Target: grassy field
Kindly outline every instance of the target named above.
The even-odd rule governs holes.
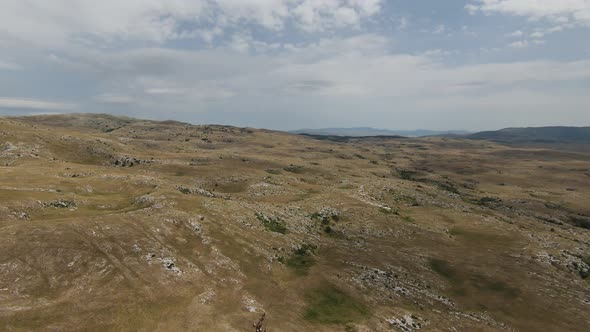
[[[268,331],[586,331],[590,323],[590,204],[590,150],[582,148],[545,145],[508,146],[486,141],[440,138],[353,138],[341,141],[321,140],[278,132],[220,126],[196,126],[174,122],[156,122],[99,115],[59,115],[0,119],[0,330],[15,331],[45,330],[138,331],[248,331],[264,312]]]

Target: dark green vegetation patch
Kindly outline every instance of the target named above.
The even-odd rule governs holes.
[[[418,173],[414,171],[399,169],[401,170],[397,170],[397,175],[400,179],[412,181],[416,181],[416,177]]]
[[[304,169],[304,167],[303,166],[295,165],[290,165],[283,168],[283,170],[284,170],[291,173],[299,174],[303,173]]]
[[[287,228],[284,224],[279,218],[273,217],[268,217],[261,213],[256,213],[256,216],[259,221],[261,221],[265,228],[270,231],[278,233],[285,234],[287,233]]]
[[[514,287],[503,281],[490,278],[481,274],[474,273],[470,273],[466,271],[460,271],[444,260],[435,258],[429,260],[429,265],[432,270],[446,279],[451,285],[451,290],[453,294],[460,296],[469,296],[470,290],[473,291],[483,293],[489,293],[498,295],[504,298],[511,299],[517,298],[521,293],[520,289]]]
[[[286,260],[286,265],[294,271],[296,275],[303,276],[309,274],[309,269],[315,264],[315,260],[313,256],[313,252],[314,248],[308,245],[302,245],[299,249],[295,250],[293,254]]]
[[[456,187],[453,183],[447,182],[436,182],[436,183],[439,188],[439,189],[447,191],[454,194],[460,194],[459,190]]]
[[[281,171],[278,169],[266,169],[266,172],[270,174],[277,175],[281,174]]]
[[[309,321],[322,324],[343,324],[358,321],[368,316],[369,311],[364,305],[348,294],[332,285],[326,285],[308,292],[307,297],[308,306],[304,314],[304,318]]]
[[[569,218],[569,222],[574,226],[586,229],[590,229],[590,218],[586,217],[578,216],[570,216]]]
[[[455,270],[450,266],[448,262],[440,259],[430,259],[429,261],[429,265],[433,271],[446,278],[447,279],[452,280],[457,279],[457,274]]]
[[[484,206],[489,205],[499,204],[502,203],[502,200],[498,198],[494,197],[483,197],[476,201],[476,204]]]
[[[382,213],[388,215],[392,214],[395,215],[399,215],[399,211],[397,209],[393,208],[380,207],[379,210]]]

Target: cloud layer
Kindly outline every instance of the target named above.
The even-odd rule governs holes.
[[[19,99],[9,98],[0,98],[0,108],[12,109],[39,110],[46,110],[65,111],[69,111],[74,110],[78,107],[76,105],[71,103],[57,102],[42,100]]]
[[[42,0],[4,0],[0,13],[1,37],[7,39],[39,45],[50,46],[66,45],[70,43],[86,44],[90,43],[124,41],[132,40],[162,43],[168,40],[191,38],[198,36],[210,41],[225,30],[237,26],[242,29],[249,24],[273,31],[282,31],[289,24],[295,27],[309,32],[348,27],[349,28],[359,27],[362,20],[369,18],[379,12],[381,0],[204,0],[104,0],[100,1],[86,0],[73,1],[67,0],[54,0],[50,2]]]
[[[24,112],[28,110],[111,112],[139,116],[289,129],[318,126],[354,126],[365,125],[395,128],[484,129],[513,125],[590,123],[589,98],[584,91],[590,87],[590,45],[585,52],[578,36],[588,32],[590,0],[464,0],[450,16],[451,5],[438,3],[426,6],[407,0],[392,2],[377,0],[131,0],[77,1],[5,0],[0,15],[0,45],[4,51],[0,64],[0,109]],[[497,17],[504,19],[502,29],[496,23]]]
[[[590,0],[476,0],[465,7],[473,13],[479,11],[488,14],[505,14],[526,17],[537,20],[544,19],[557,23],[573,23],[586,25],[590,25]]]

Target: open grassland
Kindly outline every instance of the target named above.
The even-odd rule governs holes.
[[[262,130],[217,126],[195,126],[171,121],[156,122],[99,115],[72,115],[0,119],[0,330],[16,331],[47,330],[253,331],[252,325],[265,311],[268,331],[587,331],[590,321],[590,153],[586,148],[539,146],[505,146],[493,142],[440,138],[364,138],[337,142]]]

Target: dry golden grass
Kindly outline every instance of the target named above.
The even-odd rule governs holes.
[[[438,138],[412,139],[361,139],[348,142],[330,142],[276,132],[217,126],[194,126],[173,122],[162,123],[97,115],[75,115],[0,119],[0,329],[12,331],[47,330],[251,331],[263,311],[268,331],[380,331],[403,330],[394,320],[410,316],[424,330],[495,331],[585,331],[589,325],[590,279],[583,274],[590,257],[590,230],[584,228],[590,212],[590,153],[587,149],[529,146],[509,147],[488,142]],[[260,214],[287,228],[283,234],[264,221]],[[116,167],[115,160],[134,159],[133,167]],[[337,218],[318,217],[323,213],[339,212]]]

